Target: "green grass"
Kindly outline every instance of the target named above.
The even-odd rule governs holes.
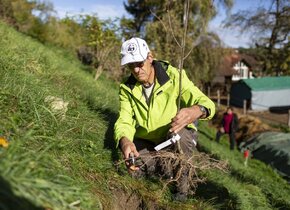
[[[228,160],[230,169],[228,174],[217,171],[204,172],[203,176],[207,177],[207,182],[199,186],[195,196],[184,203],[172,201],[169,189],[163,190],[163,184],[157,180],[134,180],[126,172],[124,165],[116,168],[113,162],[119,159],[120,155],[119,151],[115,149],[113,142],[113,127],[118,111],[118,85],[104,76],[95,81],[89,71],[84,71],[85,67],[78,62],[73,55],[58,48],[45,46],[30,38],[19,33],[0,22],[0,47],[1,51],[0,60],[0,135],[5,136],[9,141],[9,147],[5,149],[0,147],[0,209],[122,209],[126,204],[145,209],[290,209],[289,198],[290,194],[289,185],[270,168],[258,161],[251,160],[248,167],[244,167],[242,155],[238,152],[229,152],[227,143],[219,145],[208,139],[214,135],[214,130],[201,123],[200,143],[202,150],[221,160]],[[70,104],[64,118],[53,112],[45,101],[46,96],[54,96],[62,98]]]
[[[0,64],[1,68],[1,90],[0,94],[1,120],[1,134],[10,139],[10,145],[7,151],[3,149],[0,150],[0,169],[3,182],[8,183],[16,196],[22,196],[31,201],[37,206],[42,206],[55,209],[73,208],[72,203],[85,209],[102,207],[100,198],[91,193],[93,183],[99,185],[97,190],[105,194],[111,195],[105,184],[105,177],[101,174],[112,167],[111,154],[109,149],[103,149],[108,146],[104,141],[106,134],[109,142],[113,135],[106,133],[109,123],[106,108],[116,112],[115,102],[117,98],[116,84],[106,82],[102,77],[98,82],[92,81],[91,76],[80,71],[81,65],[69,54],[53,48],[49,49],[30,39],[17,33],[6,26],[1,25],[1,50]],[[57,115],[51,112],[49,106],[43,100],[49,95],[60,97],[69,102],[69,107],[64,120],[59,119]]]
[[[247,166],[244,165],[243,155],[238,151],[230,151],[227,136],[223,136],[221,145],[213,141],[215,134],[215,130],[206,125],[206,123],[201,123],[200,127],[201,133],[199,142],[203,151],[211,154],[215,158],[228,161],[230,169],[229,174],[220,174],[220,172],[211,172],[208,176],[208,180],[218,187],[225,187],[230,192],[229,194],[234,196],[234,202],[237,206],[238,209],[280,209],[290,209],[290,202],[289,198],[290,192],[290,185],[283,179],[271,168],[258,160],[250,159]]]

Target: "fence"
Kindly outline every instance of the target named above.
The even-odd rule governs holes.
[[[208,88],[208,97],[217,102],[217,106],[220,107],[221,103],[221,100],[226,100],[226,101],[227,106],[230,106],[230,94],[228,94],[225,96],[221,96],[220,91],[221,90],[217,90],[216,95],[211,95],[210,88]],[[247,100],[244,100],[243,103],[243,114],[247,114]],[[287,123],[290,128],[290,108],[288,111],[288,121]]]

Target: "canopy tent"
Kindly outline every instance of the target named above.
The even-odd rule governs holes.
[[[290,181],[290,133],[272,132],[265,132],[263,133],[257,134],[246,141],[241,143],[239,147],[243,152],[245,149],[249,149],[251,153],[253,158],[258,159],[268,164],[278,171],[277,172]]]
[[[267,77],[251,79],[243,79],[236,83],[232,84],[230,95],[230,101],[231,105],[237,106],[239,107],[243,107],[244,100],[246,100],[248,106],[253,110],[257,110],[261,111],[263,110],[267,110],[274,107],[286,107],[290,106],[290,76],[285,77]]]

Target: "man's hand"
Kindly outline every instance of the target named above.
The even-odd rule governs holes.
[[[130,154],[133,155],[134,158],[139,156],[139,154],[134,143],[129,140],[128,138],[124,137],[122,137],[120,141],[120,145],[123,155],[124,159],[126,160],[125,163],[127,167],[128,168],[133,171],[140,169],[133,164],[128,161],[129,158],[133,158],[130,155]]]
[[[188,108],[184,108],[180,110],[177,114],[172,120],[170,132],[178,133],[181,129],[185,127],[189,124],[192,123],[201,117],[203,114],[199,107],[196,105],[193,106]]]
[[[124,158],[124,159],[128,159],[130,157],[130,153],[133,153],[134,157],[138,157],[139,155],[139,154],[134,143],[129,140],[128,138],[124,137],[122,137],[120,141],[120,145]]]
[[[225,133],[224,127],[220,127],[220,131],[221,133]]]

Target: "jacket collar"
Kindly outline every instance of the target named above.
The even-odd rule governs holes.
[[[154,60],[152,64],[154,68],[155,72],[155,75],[157,80],[161,87],[163,85],[170,79],[167,73],[166,72],[167,69],[169,64],[165,62],[161,61],[158,61]],[[137,82],[136,78],[131,74],[127,81],[124,84],[130,88],[132,91],[135,86]]]

